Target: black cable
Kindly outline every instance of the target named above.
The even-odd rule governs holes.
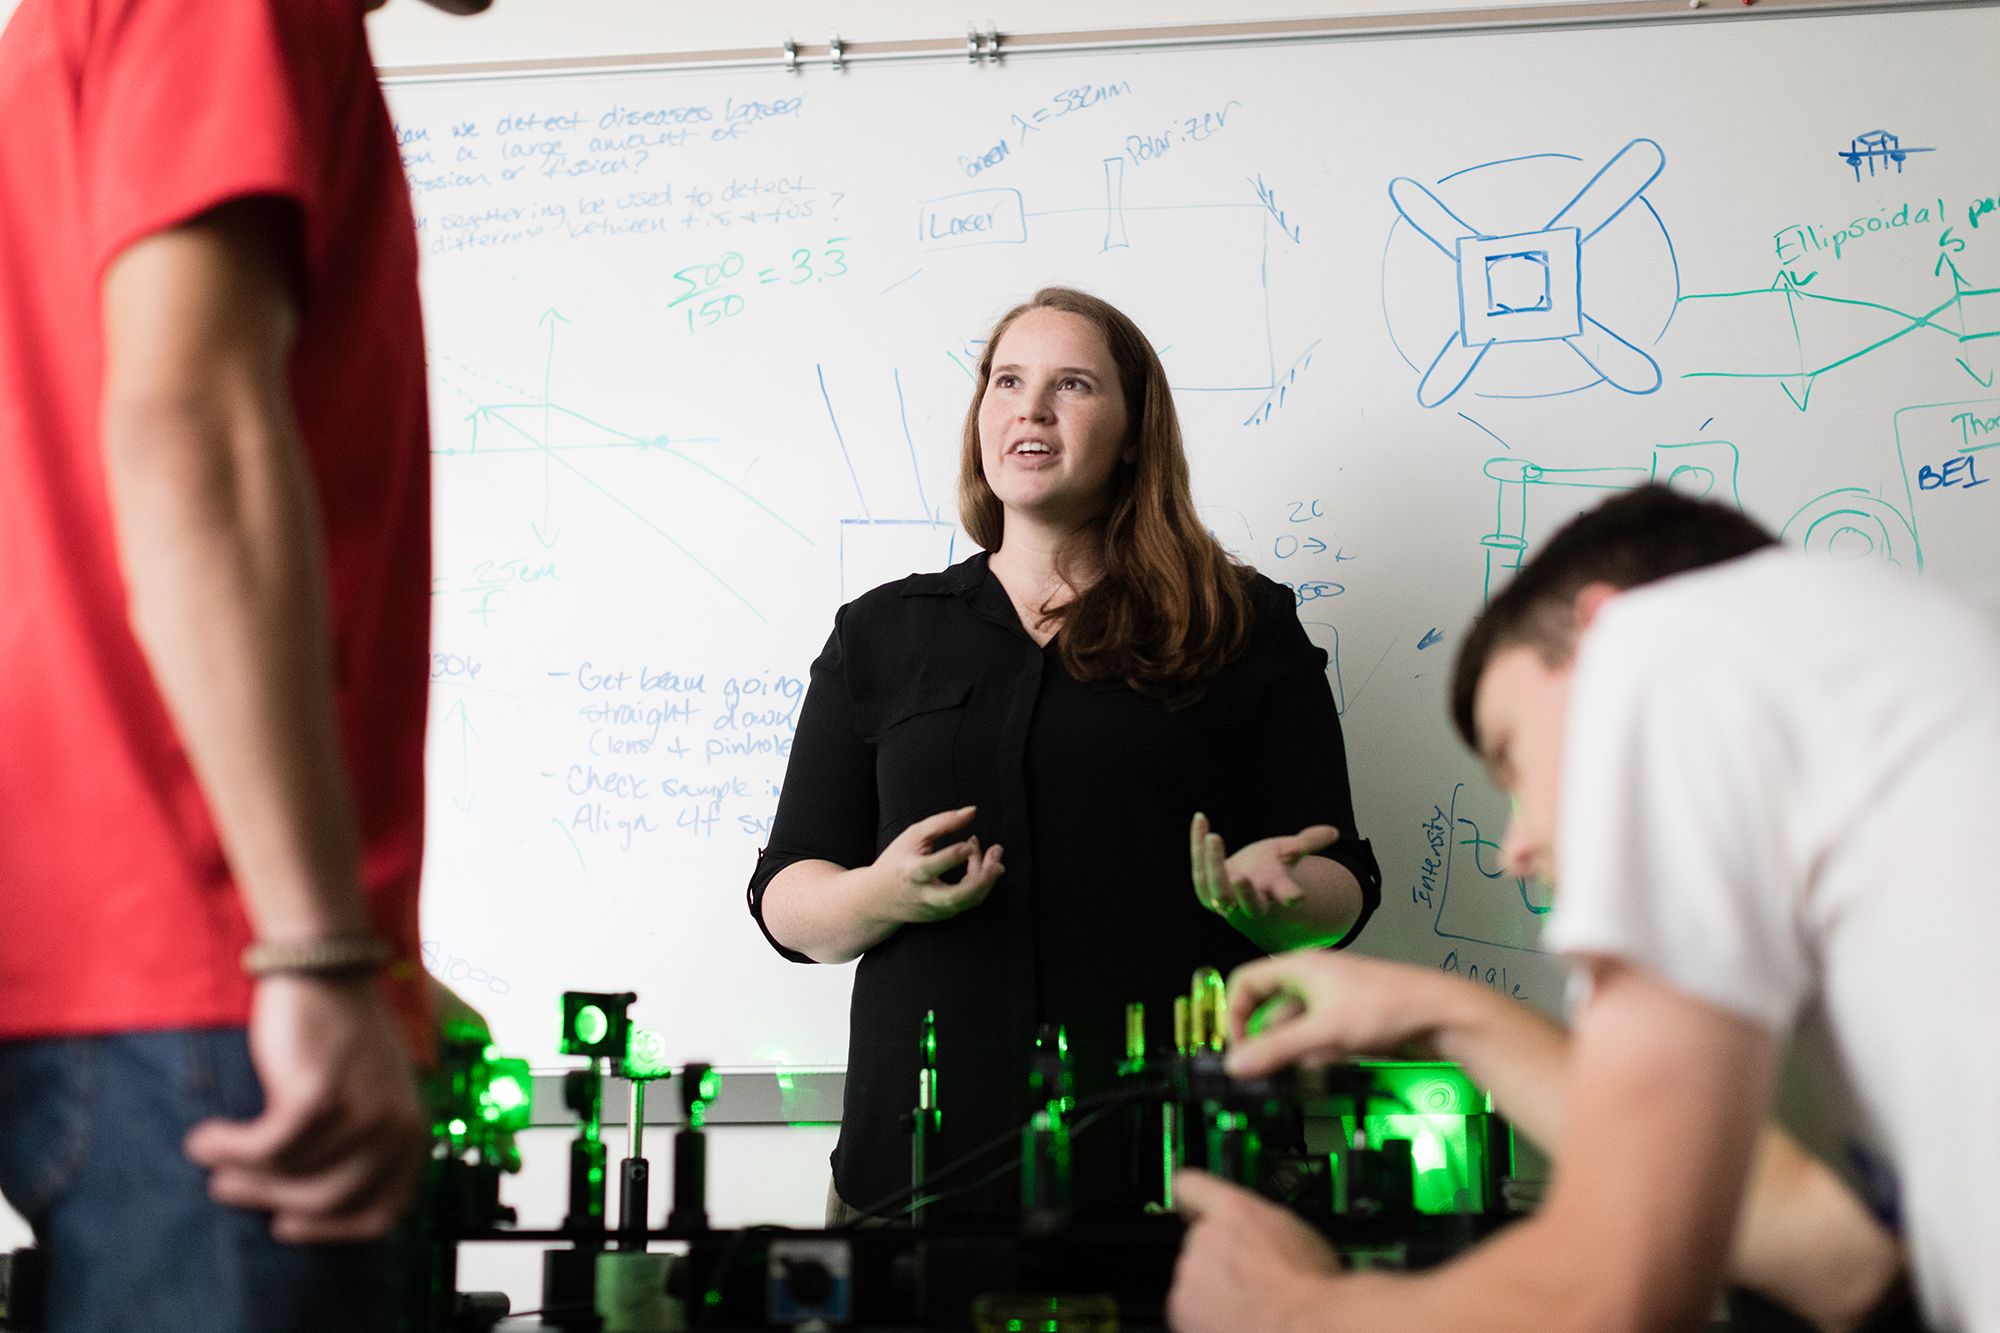
[[[912,1201],[899,1216],[907,1216],[921,1207],[927,1207],[972,1193],[1022,1168],[1021,1158],[1016,1156],[978,1179],[946,1191]],[[1121,1092],[1102,1095],[1092,1101],[1108,1097],[1112,1100],[1070,1126],[1069,1133],[1072,1141],[1128,1100],[1135,1099],[1141,1092]],[[1143,1090],[1146,1095],[1151,1095],[1152,1090]],[[1079,1102],[1077,1110],[1085,1104]]]
[[[844,1231],[858,1228],[865,1221],[899,1221],[914,1211],[915,1205],[897,1206],[915,1198],[947,1177],[971,1165],[1002,1148],[1018,1147],[1021,1132],[1028,1122],[1022,1124],[959,1156],[912,1185],[883,1198],[865,1208],[855,1209],[856,1217],[831,1230]],[[1072,1109],[1077,1111],[1107,1103],[1116,1104],[1142,1096],[1157,1096],[1171,1089],[1163,1083],[1136,1088],[1115,1089],[1080,1100]],[[1008,1169],[1019,1167],[1017,1158]]]
[[[857,1215],[831,1229],[836,1232],[857,1229],[867,1221],[895,1221],[907,1214],[907,1209],[896,1212],[885,1211],[913,1197],[951,1175],[1005,1147],[1018,1144],[1020,1132],[1019,1128],[1007,1131],[931,1172],[924,1179],[879,1200],[867,1207],[851,1210]]]
[[[996,1182],[1021,1169],[1020,1157],[1016,1156],[1005,1161],[987,1173],[966,1184],[912,1200],[895,1220],[913,1215],[918,1209],[965,1196]]]

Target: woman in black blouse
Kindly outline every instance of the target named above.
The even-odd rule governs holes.
[[[1160,1016],[1197,966],[1228,968],[1266,951],[1350,941],[1379,901],[1379,875],[1366,842],[1356,837],[1340,732],[1320,652],[1304,635],[1289,591],[1230,559],[1196,517],[1172,394],[1152,345],[1122,312],[1084,293],[1050,287],[1002,318],[988,339],[962,441],[960,519],[984,551],[947,570],[881,586],[843,608],[812,673],[772,834],[749,888],[750,908],[776,949],[795,962],[859,962],[853,993],[844,1117],[832,1164],[839,1199],[865,1209],[909,1184],[909,1145],[901,1118],[916,1103],[920,1023],[935,1010],[944,1140],[929,1159],[940,1164],[1017,1126],[1034,1107],[1027,1086],[1034,1036],[1043,1024],[1065,1025],[1080,1096],[1109,1087],[1123,1046],[1123,1005],[1137,999]],[[1078,1207],[1115,1198],[1125,1158],[1077,1137]],[[959,1202],[961,1214],[1005,1215],[1015,1186],[1007,1180]]]

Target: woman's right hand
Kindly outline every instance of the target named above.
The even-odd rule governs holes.
[[[945,842],[971,822],[977,807],[969,806],[923,818],[906,828],[880,853],[873,864],[882,894],[882,915],[899,923],[925,923],[948,919],[981,903],[1004,872],[1001,846],[996,844],[982,851],[977,836]],[[944,882],[942,876],[963,865],[964,877],[953,883]]]

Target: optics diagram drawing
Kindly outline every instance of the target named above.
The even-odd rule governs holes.
[[[1397,350],[1420,375],[1418,402],[1434,409],[1463,391],[1479,397],[1544,397],[1580,391],[1604,382],[1631,395],[1654,393],[1663,381],[1659,365],[1645,349],[1664,332],[1679,294],[1678,268],[1664,226],[1643,194],[1666,166],[1660,145],[1644,138],[1630,141],[1577,188],[1579,158],[1544,153],[1488,163],[1444,176],[1433,188],[1407,176],[1390,181],[1388,193],[1398,215],[1384,254],[1383,306]]]

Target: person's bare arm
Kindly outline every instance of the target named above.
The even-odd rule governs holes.
[[[132,244],[109,264],[101,289],[105,339],[102,446],[131,623],[199,779],[257,936],[289,943],[365,933],[369,928],[359,877],[355,827],[335,724],[327,602],[317,503],[289,399],[289,356],[297,326],[298,221],[287,203],[246,199]],[[251,1026],[252,1051],[268,1101],[263,1117],[246,1125],[204,1124],[189,1137],[189,1155],[215,1169],[210,1188],[231,1202],[274,1210],[274,1233],[289,1241],[351,1239],[383,1234],[399,1215],[421,1156],[421,1117],[409,1066],[373,981],[275,977],[258,983]]]
[[[1729,1281],[1762,1293],[1828,1333],[1843,1333],[1859,1326],[1889,1291],[1904,1264],[1900,1245],[1826,1165],[1803,1151],[1785,1132],[1767,1122],[1759,1132],[1725,1270]],[[1561,1153],[1569,1037],[1562,1028],[1525,1006],[1450,978],[1436,978],[1455,990],[1432,1044],[1438,1056],[1460,1063],[1522,1132],[1555,1156]]]
[[[1903,1270],[1905,1259],[1900,1243],[1825,1164],[1804,1151],[1782,1132],[1767,1126],[1760,1140],[1730,1257],[1731,1279],[1776,1301],[1828,1333],[1844,1333],[1859,1327],[1883,1302]]]
[[[981,848],[976,836],[949,842],[948,837],[972,822],[973,806],[929,816],[908,826],[871,864],[850,869],[826,860],[795,861],[773,876],[765,891],[762,907],[765,926],[780,943],[823,964],[852,961],[907,924],[920,924],[949,918],[980,904],[1005,872],[1000,845]],[[957,882],[946,882],[942,877],[961,866],[965,871]]]
[[[131,623],[187,746],[260,939],[295,940],[362,932],[368,925],[357,881],[354,828],[336,735],[318,512],[290,405],[288,360],[297,322],[292,272],[298,241],[293,210],[277,201],[245,201],[129,247],[108,269],[102,290],[107,350],[103,399],[103,445]]]
[[[773,876],[765,890],[762,906],[764,922],[773,939],[821,964],[838,964],[852,961],[896,931],[903,924],[877,910],[883,896],[879,877],[872,865],[851,869],[823,859],[793,862]]]

